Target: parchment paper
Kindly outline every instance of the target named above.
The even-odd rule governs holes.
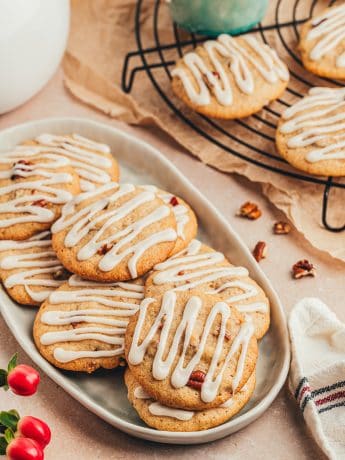
[[[71,33],[64,61],[65,84],[75,97],[113,117],[131,124],[156,125],[175,139],[203,162],[226,172],[235,172],[261,184],[263,192],[274,205],[284,212],[302,234],[317,248],[345,262],[345,232],[331,233],[323,228],[321,221],[323,186],[301,181],[262,169],[230,154],[204,138],[177,117],[158,93],[145,72],[137,72],[130,95],[121,91],[121,77],[126,53],[139,49],[135,37],[135,14],[136,0],[72,0],[72,12]],[[311,86],[325,86],[327,82],[312,75],[303,69],[299,61],[297,48],[298,29],[282,26],[279,31],[273,30],[260,35],[273,46],[288,65],[292,75],[289,87],[281,101],[275,102],[255,116],[244,120],[216,122],[216,127],[184,107],[172,93],[166,71],[161,67],[152,70],[155,81],[176,107],[206,133],[231,150],[276,167],[282,167],[289,172],[294,170],[279,161],[266,158],[252,149],[276,154],[273,140],[278,117],[286,105],[298,100],[298,94],[305,94]],[[156,45],[157,38],[162,44],[175,43],[168,5],[162,1],[158,12],[157,35],[153,31],[153,0],[144,0],[140,18],[142,47],[148,48]],[[344,198],[345,190],[333,189],[330,195],[329,220],[334,227],[345,224]],[[278,21],[283,24],[292,20],[291,1],[280,2],[280,7],[276,10],[277,1],[271,3],[263,25],[273,24],[278,10]],[[312,1],[300,1],[296,14],[297,19],[307,18]],[[160,63],[162,58],[156,52],[145,54],[148,64]],[[175,61],[178,55],[175,49],[164,51],[163,58],[167,61]],[[130,69],[143,64],[139,56],[130,59]],[[241,144],[232,139],[232,134],[253,148]],[[327,4],[319,1],[315,13]],[[187,37],[183,31],[179,31],[181,41]]]

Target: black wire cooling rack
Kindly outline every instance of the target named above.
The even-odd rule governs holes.
[[[322,222],[325,228],[333,232],[345,231],[345,225],[338,227],[328,224],[327,215],[330,193],[332,189],[345,189],[344,181],[312,176],[298,172],[276,153],[274,146],[274,135],[277,123],[282,111],[298,98],[302,98],[311,86],[344,86],[338,81],[316,77],[305,71],[296,50],[299,34],[299,26],[312,17],[319,7],[325,7],[335,2],[296,0],[270,0],[269,14],[266,22],[262,23],[247,33],[254,33],[265,42],[283,50],[290,71],[291,79],[285,95],[277,101],[251,117],[234,121],[238,129],[230,129],[226,123],[193,113],[181,108],[178,101],[167,91],[171,77],[171,69],[184,52],[202,42],[207,38],[182,31],[171,21],[170,40],[162,39],[160,24],[163,9],[167,8],[166,1],[156,0],[148,4],[143,0],[137,0],[135,17],[135,35],[137,50],[128,53],[125,57],[122,74],[122,89],[127,93],[131,92],[138,72],[146,72],[153,86],[170,110],[199,135],[228,153],[264,169],[301,181],[309,182],[323,188],[322,213]],[[146,21],[149,13],[152,19],[151,41],[146,45],[147,33],[144,40],[142,25]],[[132,64],[140,58],[140,65]],[[162,80],[162,71],[165,75]]]

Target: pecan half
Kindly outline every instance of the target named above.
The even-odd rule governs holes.
[[[292,274],[293,278],[298,279],[307,276],[315,276],[316,272],[315,268],[312,263],[311,264],[308,260],[304,259],[299,261],[293,265],[292,270]]]
[[[259,218],[262,214],[257,204],[250,202],[245,202],[240,208],[237,215],[241,217],[243,217],[247,218],[251,220],[255,220]]]
[[[105,255],[106,253],[112,249],[113,245],[109,243],[107,243],[103,244],[99,249],[98,247],[97,253],[100,255]]]
[[[179,203],[177,197],[173,196],[170,200],[170,204],[173,206],[177,206]]]
[[[259,262],[264,258],[266,258],[267,252],[267,246],[265,242],[261,241],[259,241],[256,245],[253,251],[254,258],[255,258],[257,262]]]
[[[197,390],[200,390],[203,383],[205,379],[206,375],[203,371],[197,370],[192,372],[187,383],[187,386]]]
[[[291,229],[291,225],[287,222],[281,221],[274,223],[273,230],[274,234],[286,234],[290,233]]]

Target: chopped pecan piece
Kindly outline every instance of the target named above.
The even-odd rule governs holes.
[[[261,241],[259,241],[256,245],[253,251],[254,258],[255,258],[257,262],[259,262],[264,258],[266,258],[267,252],[267,246],[265,242]]]
[[[183,276],[185,273],[185,271],[183,270],[180,271],[176,274],[179,276]]]
[[[113,245],[109,243],[107,243],[103,244],[99,249],[98,247],[97,253],[100,255],[105,255],[106,253],[112,249]]]
[[[249,202],[245,202],[241,207],[238,213],[239,216],[244,217],[245,217],[251,220],[255,220],[259,218],[262,214],[257,204]]]
[[[216,78],[220,79],[220,75],[219,72],[215,71],[212,71],[212,73]]]
[[[177,197],[173,196],[170,200],[170,204],[173,206],[177,206],[179,203]]]
[[[311,264],[308,260],[304,259],[299,261],[293,265],[292,270],[292,274],[293,278],[298,279],[307,276],[315,276],[316,272],[315,268],[312,263]]]
[[[200,390],[203,383],[205,379],[206,375],[203,371],[198,370],[192,372],[187,383],[187,386],[197,390]]]
[[[291,225],[287,222],[281,221],[274,223],[273,230],[274,234],[286,234],[290,233],[291,229]]]

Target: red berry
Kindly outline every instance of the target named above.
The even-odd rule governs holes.
[[[179,203],[177,197],[173,196],[170,200],[170,204],[173,206],[177,206]]]
[[[30,396],[34,394],[37,390],[40,379],[39,373],[34,369],[28,365],[20,364],[10,371],[7,377],[7,381],[8,385],[15,394],[23,396]]]
[[[17,431],[21,436],[33,439],[44,449],[49,443],[51,438],[51,432],[49,427],[46,423],[39,419],[31,416],[26,416],[21,418],[17,426]]]
[[[44,455],[43,450],[39,444],[35,440],[27,438],[21,437],[17,437],[12,440],[8,446],[6,450],[7,457],[11,460],[44,460]]]

